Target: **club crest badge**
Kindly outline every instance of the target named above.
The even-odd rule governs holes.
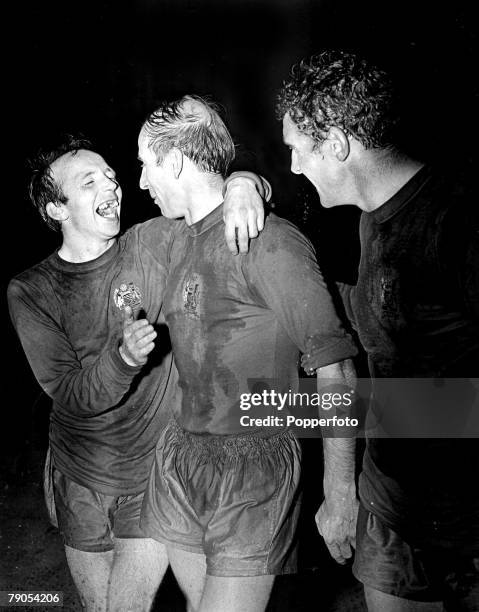
[[[140,290],[134,283],[130,282],[131,283],[122,283],[119,288],[115,289],[114,294],[114,301],[117,307],[122,311],[126,306],[130,306],[132,309],[141,305],[142,296]]]
[[[194,317],[198,317],[200,312],[198,312],[200,297],[200,281],[198,276],[195,274],[186,281],[183,291],[183,306],[186,314]]]

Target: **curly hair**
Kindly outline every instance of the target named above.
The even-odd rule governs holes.
[[[220,116],[218,107],[198,96],[189,95],[173,102],[164,102],[152,113],[148,117],[144,123],[143,128],[150,139],[149,147],[155,152],[158,165],[163,161],[164,157],[171,148],[176,148],[197,165],[202,171],[216,173],[226,176],[229,167],[235,156],[235,149],[233,141],[223,121]]]
[[[281,121],[287,112],[300,131],[310,136],[319,144],[325,139],[331,126],[337,126],[360,142],[367,149],[392,147],[394,140],[394,132],[397,122],[395,108],[395,96],[392,82],[387,73],[370,64],[364,59],[353,53],[337,50],[327,50],[292,67],[290,79],[285,81],[277,98],[276,115]]]
[[[55,231],[60,231],[61,227],[60,223],[49,216],[45,208],[49,202],[66,204],[67,199],[60,185],[54,180],[51,166],[59,158],[68,153],[76,154],[81,149],[92,150],[92,143],[81,135],[77,136],[65,135],[57,146],[51,149],[42,149],[33,157],[27,162],[31,173],[28,190],[30,199],[47,225]]]

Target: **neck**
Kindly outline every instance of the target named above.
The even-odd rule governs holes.
[[[64,236],[63,242],[57,254],[65,261],[73,263],[81,263],[94,260],[100,256],[110,248],[115,242],[117,238],[112,238],[108,240],[92,242],[93,243],[78,243],[74,240],[68,239]]]
[[[188,190],[187,197],[187,203],[185,215],[185,221],[189,226],[201,220],[220,205],[223,201],[222,191],[224,183],[224,179],[220,176],[203,176],[199,180],[192,182]]]
[[[421,162],[406,157],[404,158],[388,158],[378,161],[374,159],[364,165],[357,173],[356,181],[358,197],[357,206],[368,213],[380,207],[392,197],[424,166]]]

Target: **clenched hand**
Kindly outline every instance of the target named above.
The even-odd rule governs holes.
[[[137,366],[144,365],[147,361],[147,357],[154,347],[154,340],[157,335],[152,325],[145,319],[136,320],[131,307],[127,306],[123,309],[123,335],[121,344],[119,348],[120,354],[124,361],[131,366]]]
[[[332,557],[340,564],[345,564],[347,559],[351,558],[355,547],[356,526],[359,504],[356,498],[354,485],[340,492],[335,491],[328,495],[319,509],[315,518],[318,530],[323,537],[327,547]]]

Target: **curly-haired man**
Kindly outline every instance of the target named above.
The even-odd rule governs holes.
[[[392,83],[386,73],[355,54],[339,51],[326,51],[294,67],[279,96],[276,114],[283,123],[284,142],[291,150],[291,172],[305,175],[316,188],[323,206],[355,205],[363,211],[360,224],[361,256],[357,286],[341,288],[346,307],[368,356],[371,374],[375,378],[419,378],[476,376],[479,362],[479,254],[477,218],[464,187],[449,176],[406,155],[395,146],[397,121]],[[479,559],[479,457],[476,440],[454,439],[368,439],[359,485],[360,501],[354,574],[363,582],[370,611],[440,610],[443,602],[452,609],[477,610],[479,605],[478,583]],[[328,524],[321,508],[316,519],[328,542]],[[424,407],[418,400],[413,407],[422,416]],[[445,407],[457,414],[459,401]]]

